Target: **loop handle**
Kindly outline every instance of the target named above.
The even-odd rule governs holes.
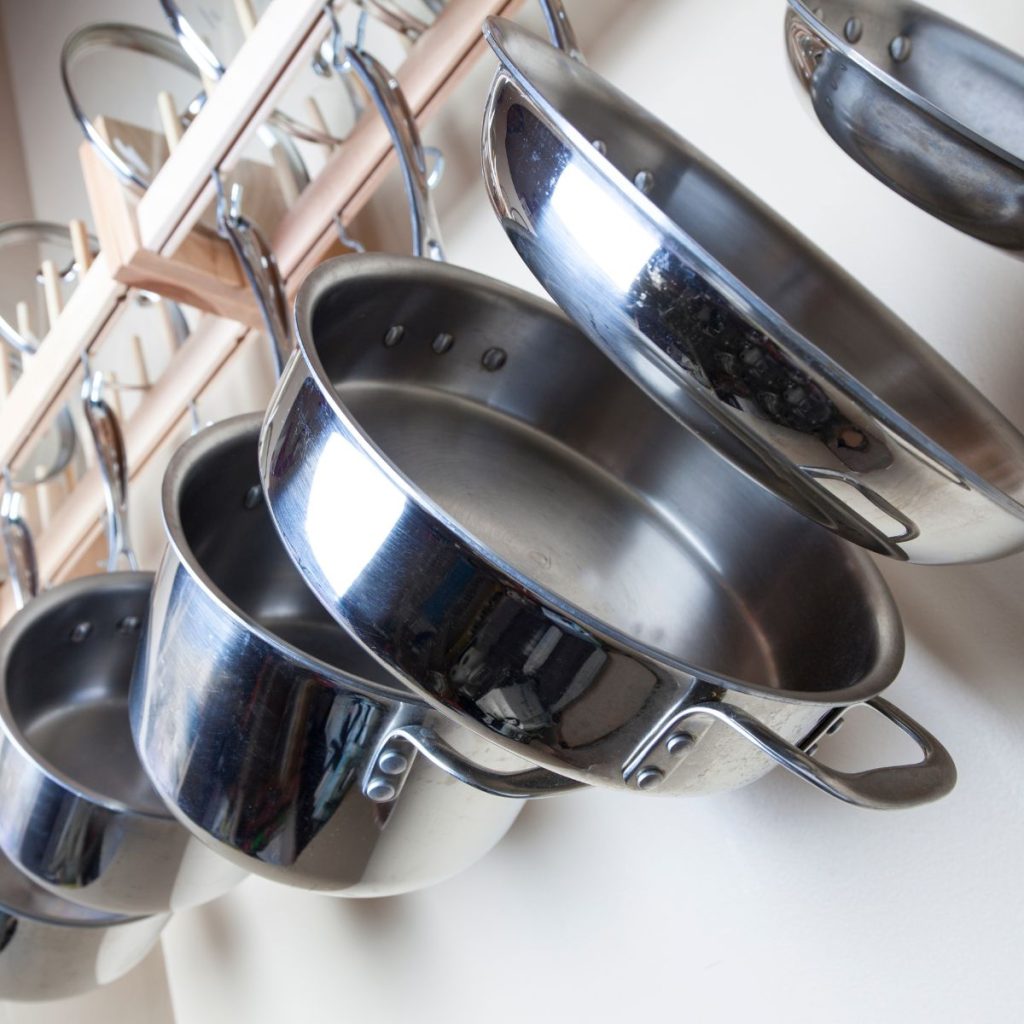
[[[100,371],[89,372],[88,366],[82,388],[83,412],[94,442],[106,505],[106,527],[108,551],[107,572],[117,571],[119,560],[123,557],[131,570],[138,571],[139,565],[130,541],[127,496],[127,459],[123,435],[117,418],[103,396],[104,377]]]
[[[470,761],[428,727],[419,724],[402,726],[391,732],[391,737],[404,739],[430,761],[460,782],[492,795],[517,799],[533,799],[553,796],[583,788],[585,784],[542,768],[536,768],[506,773],[485,768]]]
[[[743,710],[717,701],[701,702],[683,710],[678,717],[679,722],[688,717],[705,716],[727,724],[786,769],[834,797],[860,807],[883,810],[904,809],[936,800],[948,794],[955,786],[957,774],[953,760],[937,739],[887,700],[876,697],[857,705],[870,708],[897,726],[919,745],[924,756],[918,764],[881,767],[859,772],[844,772],[826,766],[781,737]]]
[[[571,58],[582,64],[586,64],[585,58],[579,47],[575,33],[562,0],[540,0],[540,4],[552,44]]]

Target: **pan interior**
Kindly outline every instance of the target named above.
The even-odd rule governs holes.
[[[257,455],[259,420],[253,417],[247,429],[227,431],[218,443],[205,447],[203,455],[192,463],[180,488],[178,511],[186,544],[193,557],[217,590],[230,602],[275,637],[345,674],[394,688],[400,684],[331,618],[305,583],[289,557],[275,529],[260,488]]]
[[[53,768],[73,784],[138,811],[163,815],[167,811],[147,778],[135,750],[129,724],[128,697],[139,636],[148,609],[150,577],[140,574],[114,574],[91,579],[85,587],[75,581],[62,600],[56,600],[60,587],[46,595],[45,611],[37,615],[33,604],[26,609],[30,622],[18,635],[9,652],[4,679],[8,711],[24,744],[35,757]]]
[[[448,275],[423,270],[429,281],[405,281],[399,273],[360,276],[320,298],[312,318],[318,352],[346,410],[384,455],[454,520],[519,573],[633,638],[711,672],[759,687],[816,692],[848,689],[899,666],[900,631],[890,600],[873,569],[858,553],[806,522],[672,422],[551,307],[522,303],[510,292],[452,284]],[[387,345],[396,325],[403,328],[400,343]]]

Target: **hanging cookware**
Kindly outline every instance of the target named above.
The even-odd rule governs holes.
[[[170,916],[128,917],[91,910],[54,895],[26,878],[7,858],[0,853],[0,1000],[25,1001],[45,1001],[72,997],[117,980],[142,961],[153,948]]]
[[[87,140],[124,183],[140,191],[145,191],[158,170],[163,153],[162,136],[154,136],[155,150],[144,152],[129,139],[108,139],[96,124],[83,96],[83,71],[99,50],[138,54],[154,58],[194,79],[197,90],[184,106],[182,120],[186,127],[202,108],[205,98],[199,75],[191,60],[173,39],[139,26],[115,23],[89,25],[74,32],[65,42],[61,55],[61,76],[65,94],[73,114]],[[309,175],[300,154],[286,132],[272,122],[261,124],[257,131],[258,139],[268,151],[278,150],[290,181],[289,191],[300,192],[309,184]],[[109,86],[111,71],[108,63],[103,81]]]
[[[871,550],[916,562],[976,561],[1010,554],[1024,545],[1024,438],[977,392],[903,323],[729,176],[587,67],[508,21],[493,19],[484,30],[501,63],[489,95],[484,126],[484,176],[496,213],[520,254],[549,293],[607,355],[665,409],[752,477],[812,520]]]
[[[1021,258],[1024,250],[1024,58],[923,5],[904,0],[790,0],[785,22],[789,59],[823,128],[850,157],[897,193],[951,226]]]
[[[33,599],[0,630],[0,847],[17,868],[49,891],[80,904],[119,914],[151,914],[205,902],[226,891],[243,877],[240,871],[210,853],[174,820],[147,779],[132,743],[128,714],[128,693],[141,630],[146,620],[152,582],[152,574],[138,572],[128,539],[124,450],[118,423],[101,395],[102,375],[88,373],[82,390],[86,416],[94,436],[107,505],[108,574],[66,582]],[[26,531],[4,529],[4,545],[19,544]],[[8,559],[12,567],[31,564],[29,556]],[[123,557],[133,571],[114,572]]]
[[[698,439],[679,429],[550,305],[477,274],[424,259],[365,254],[332,260],[311,272],[296,300],[299,350],[287,366],[267,413],[260,442],[260,472],[270,513],[294,562],[328,611],[402,682],[452,717],[527,758],[583,782],[672,793],[704,793],[746,784],[780,763],[834,795],[865,806],[898,807],[936,798],[952,787],[956,772],[946,752],[924,731],[876,695],[896,676],[903,654],[902,626],[887,590],[867,557],[824,531],[808,532],[803,519],[737,473]],[[913,736],[925,753],[924,763],[853,774],[833,771],[802,751],[836,723],[837,707],[865,702]],[[384,111],[399,151],[418,222],[419,253],[441,254],[415,124],[391,88]]]

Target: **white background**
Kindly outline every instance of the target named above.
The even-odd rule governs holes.
[[[164,935],[164,969],[158,956],[120,984],[73,1003],[0,1009],[0,1021],[173,1020],[187,1024],[355,1021],[473,1022],[658,1020],[801,1022],[1010,1021],[1024,1015],[1024,780],[1024,558],[962,569],[884,565],[909,632],[906,665],[889,695],[943,738],[960,766],[960,786],[945,802],[911,812],[884,815],[841,806],[780,772],[745,790],[711,799],[674,801],[590,792],[528,806],[505,841],[476,867],[431,891],[378,902],[336,902],[252,880],[212,906],[178,915]],[[591,64],[752,187],[897,311],[1016,423],[1024,428],[1024,265],[952,231],[888,192],[834,147],[802,104],[783,52],[783,0],[568,0]],[[15,88],[37,215],[70,216],[77,173],[73,162],[54,173],[55,154],[78,143],[56,89],[55,53],[68,30],[88,20],[144,8],[154,24],[155,1],[2,0],[8,48],[19,76]],[[479,178],[480,114],[492,64],[489,59],[460,89],[428,140],[444,145],[451,166],[438,195],[451,259],[534,288],[491,215]],[[1018,0],[934,0],[934,6],[1024,52],[1024,13]],[[831,742],[829,759],[875,763],[893,749],[872,720],[858,720]],[[260,404],[266,374],[235,386],[219,415]],[[153,519],[139,525],[150,562],[160,547]],[[133,496],[139,509],[153,509],[149,492]]]

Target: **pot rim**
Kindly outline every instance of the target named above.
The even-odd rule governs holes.
[[[155,821],[166,822],[174,819],[169,812],[159,813],[149,809],[135,807],[83,784],[66,774],[41,755],[26,739],[13,714],[7,697],[7,678],[8,664],[13,650],[25,632],[35,621],[66,601],[81,600],[96,591],[102,592],[109,586],[129,584],[151,591],[154,577],[150,572],[125,571],[91,575],[62,583],[39,595],[18,611],[0,631],[0,750],[9,745],[38,772],[58,787],[85,802],[117,814]]]
[[[178,563],[213,602],[220,613],[230,618],[245,631],[256,636],[286,659],[342,688],[373,699],[425,706],[426,702],[412,691],[401,689],[397,676],[395,688],[351,674],[307,653],[268,630],[227,596],[208,575],[188,542],[180,514],[180,498],[194,467],[211,453],[248,435],[252,435],[254,465],[258,479],[257,451],[262,415],[255,413],[231,417],[204,428],[181,445],[170,460],[161,485],[161,506],[165,530],[168,540],[168,554],[173,553]],[[278,533],[276,519],[270,515],[276,533]],[[282,548],[288,553],[287,545],[281,540]]]
[[[551,590],[497,554],[433,500],[392,462],[343,404],[320,359],[312,332],[312,322],[320,297],[348,279],[372,273],[399,274],[412,283],[427,283],[441,275],[457,286],[487,292],[544,316],[560,319],[579,331],[553,304],[500,281],[454,265],[421,258],[380,253],[363,253],[340,256],[314,267],[301,286],[295,301],[297,348],[291,363],[301,360],[335,418],[330,429],[340,430],[411,503],[448,533],[454,543],[466,547],[508,587],[523,592],[548,610],[632,655],[675,672],[719,684],[736,691],[782,701],[835,706],[858,703],[883,691],[896,677],[904,656],[904,632],[895,602],[877,568],[864,551],[829,533],[825,535],[858,565],[860,580],[880,627],[882,655],[863,678],[841,690],[800,691],[768,686],[707,670],[635,638]],[[263,428],[275,413],[273,401]],[[290,363],[281,380],[295,370]],[[789,514],[800,515],[780,502]],[[635,386],[623,375],[625,385]]]

